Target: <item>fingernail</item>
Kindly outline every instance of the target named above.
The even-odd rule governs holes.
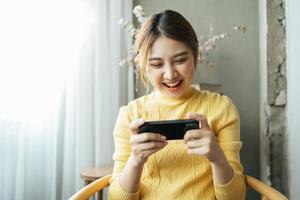
[[[144,122],[144,119],[143,118],[139,118],[138,120],[140,123]]]
[[[166,136],[163,136],[162,134],[161,138],[162,140],[166,140]]]

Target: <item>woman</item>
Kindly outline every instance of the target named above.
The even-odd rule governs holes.
[[[180,199],[184,200],[199,199],[237,200],[245,198],[245,186],[242,166],[239,160],[239,152],[241,145],[239,131],[240,127],[239,116],[235,107],[228,97],[206,91],[200,91],[192,87],[191,84],[196,67],[198,51],[198,40],[192,27],[186,19],[175,11],[167,10],[149,17],[140,30],[136,42],[138,52],[141,78],[148,89],[150,84],[155,88],[153,92],[137,99],[120,109],[114,132],[115,147],[113,176],[109,190],[109,199]],[[188,119],[199,120],[199,129],[191,130],[186,132],[183,140],[173,140],[167,141],[165,136],[155,133],[144,133],[138,134],[137,129],[146,121],[180,119]]]

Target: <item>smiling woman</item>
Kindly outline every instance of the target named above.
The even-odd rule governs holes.
[[[259,118],[259,94],[261,81],[259,79],[260,75],[259,52],[264,51],[266,46],[259,46],[259,33],[265,34],[258,25],[259,20],[263,21],[262,26],[265,26],[264,18],[258,10],[258,4],[263,4],[266,2],[257,0],[251,1],[244,0],[240,1],[234,0],[227,1],[187,0],[183,1],[177,0],[154,0],[150,1],[144,0],[137,0],[135,5],[141,5],[147,15],[166,9],[170,9],[178,11],[192,24],[198,37],[200,46],[206,38],[210,39],[217,33],[222,33],[228,31],[235,25],[244,25],[248,30],[243,34],[233,34],[225,39],[219,41],[212,46],[217,48],[205,57],[213,63],[213,67],[208,67],[205,62],[198,64],[193,83],[196,84],[200,83],[221,84],[221,93],[230,96],[240,113],[241,123],[241,140],[245,141],[241,150],[241,161],[245,167],[245,172],[256,177],[260,177],[260,169],[259,148],[252,148],[257,145],[260,137]],[[247,191],[247,199],[258,199],[257,195],[251,191]],[[142,86],[139,86],[139,92],[136,96],[141,96],[145,94]],[[271,2],[275,5],[282,1]],[[276,12],[274,12],[274,20]],[[263,59],[262,62],[267,62]]]
[[[232,101],[226,96],[221,96],[220,94],[197,90],[191,84],[195,69],[198,53],[198,42],[197,37],[190,23],[178,12],[170,10],[165,10],[149,17],[144,23],[138,33],[136,41],[141,75],[146,86],[151,83],[155,90],[149,94],[143,96],[120,108],[119,115],[116,122],[114,130],[115,152],[113,157],[114,161],[114,166],[109,193],[110,199],[207,199],[232,199],[241,200],[245,198],[245,184],[242,165],[239,160],[239,152],[241,147],[240,134],[240,124],[239,115]],[[147,121],[156,121],[161,122],[165,120],[181,120],[186,118],[199,121],[199,127],[185,132],[184,137],[179,140],[169,140],[163,135],[157,132],[145,132],[139,133],[139,128]]]

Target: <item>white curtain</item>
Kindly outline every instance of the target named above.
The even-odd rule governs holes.
[[[119,107],[133,98],[133,73],[127,68],[118,67],[118,61],[126,56],[126,52],[131,42],[128,35],[118,26],[118,19],[124,17],[131,21],[132,15],[132,0],[30,0],[26,1],[18,0],[11,0],[0,3],[0,23],[1,27],[0,40],[0,110],[0,199],[11,200],[34,199],[67,199],[84,185],[79,176],[80,169],[99,164],[112,163],[113,144],[112,131]]]

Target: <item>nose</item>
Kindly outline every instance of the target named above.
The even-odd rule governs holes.
[[[167,67],[166,65],[163,73],[164,73],[163,75],[164,79],[168,80],[172,80],[176,78],[177,74],[177,72],[175,68],[173,67],[175,66],[170,65],[167,65]]]

